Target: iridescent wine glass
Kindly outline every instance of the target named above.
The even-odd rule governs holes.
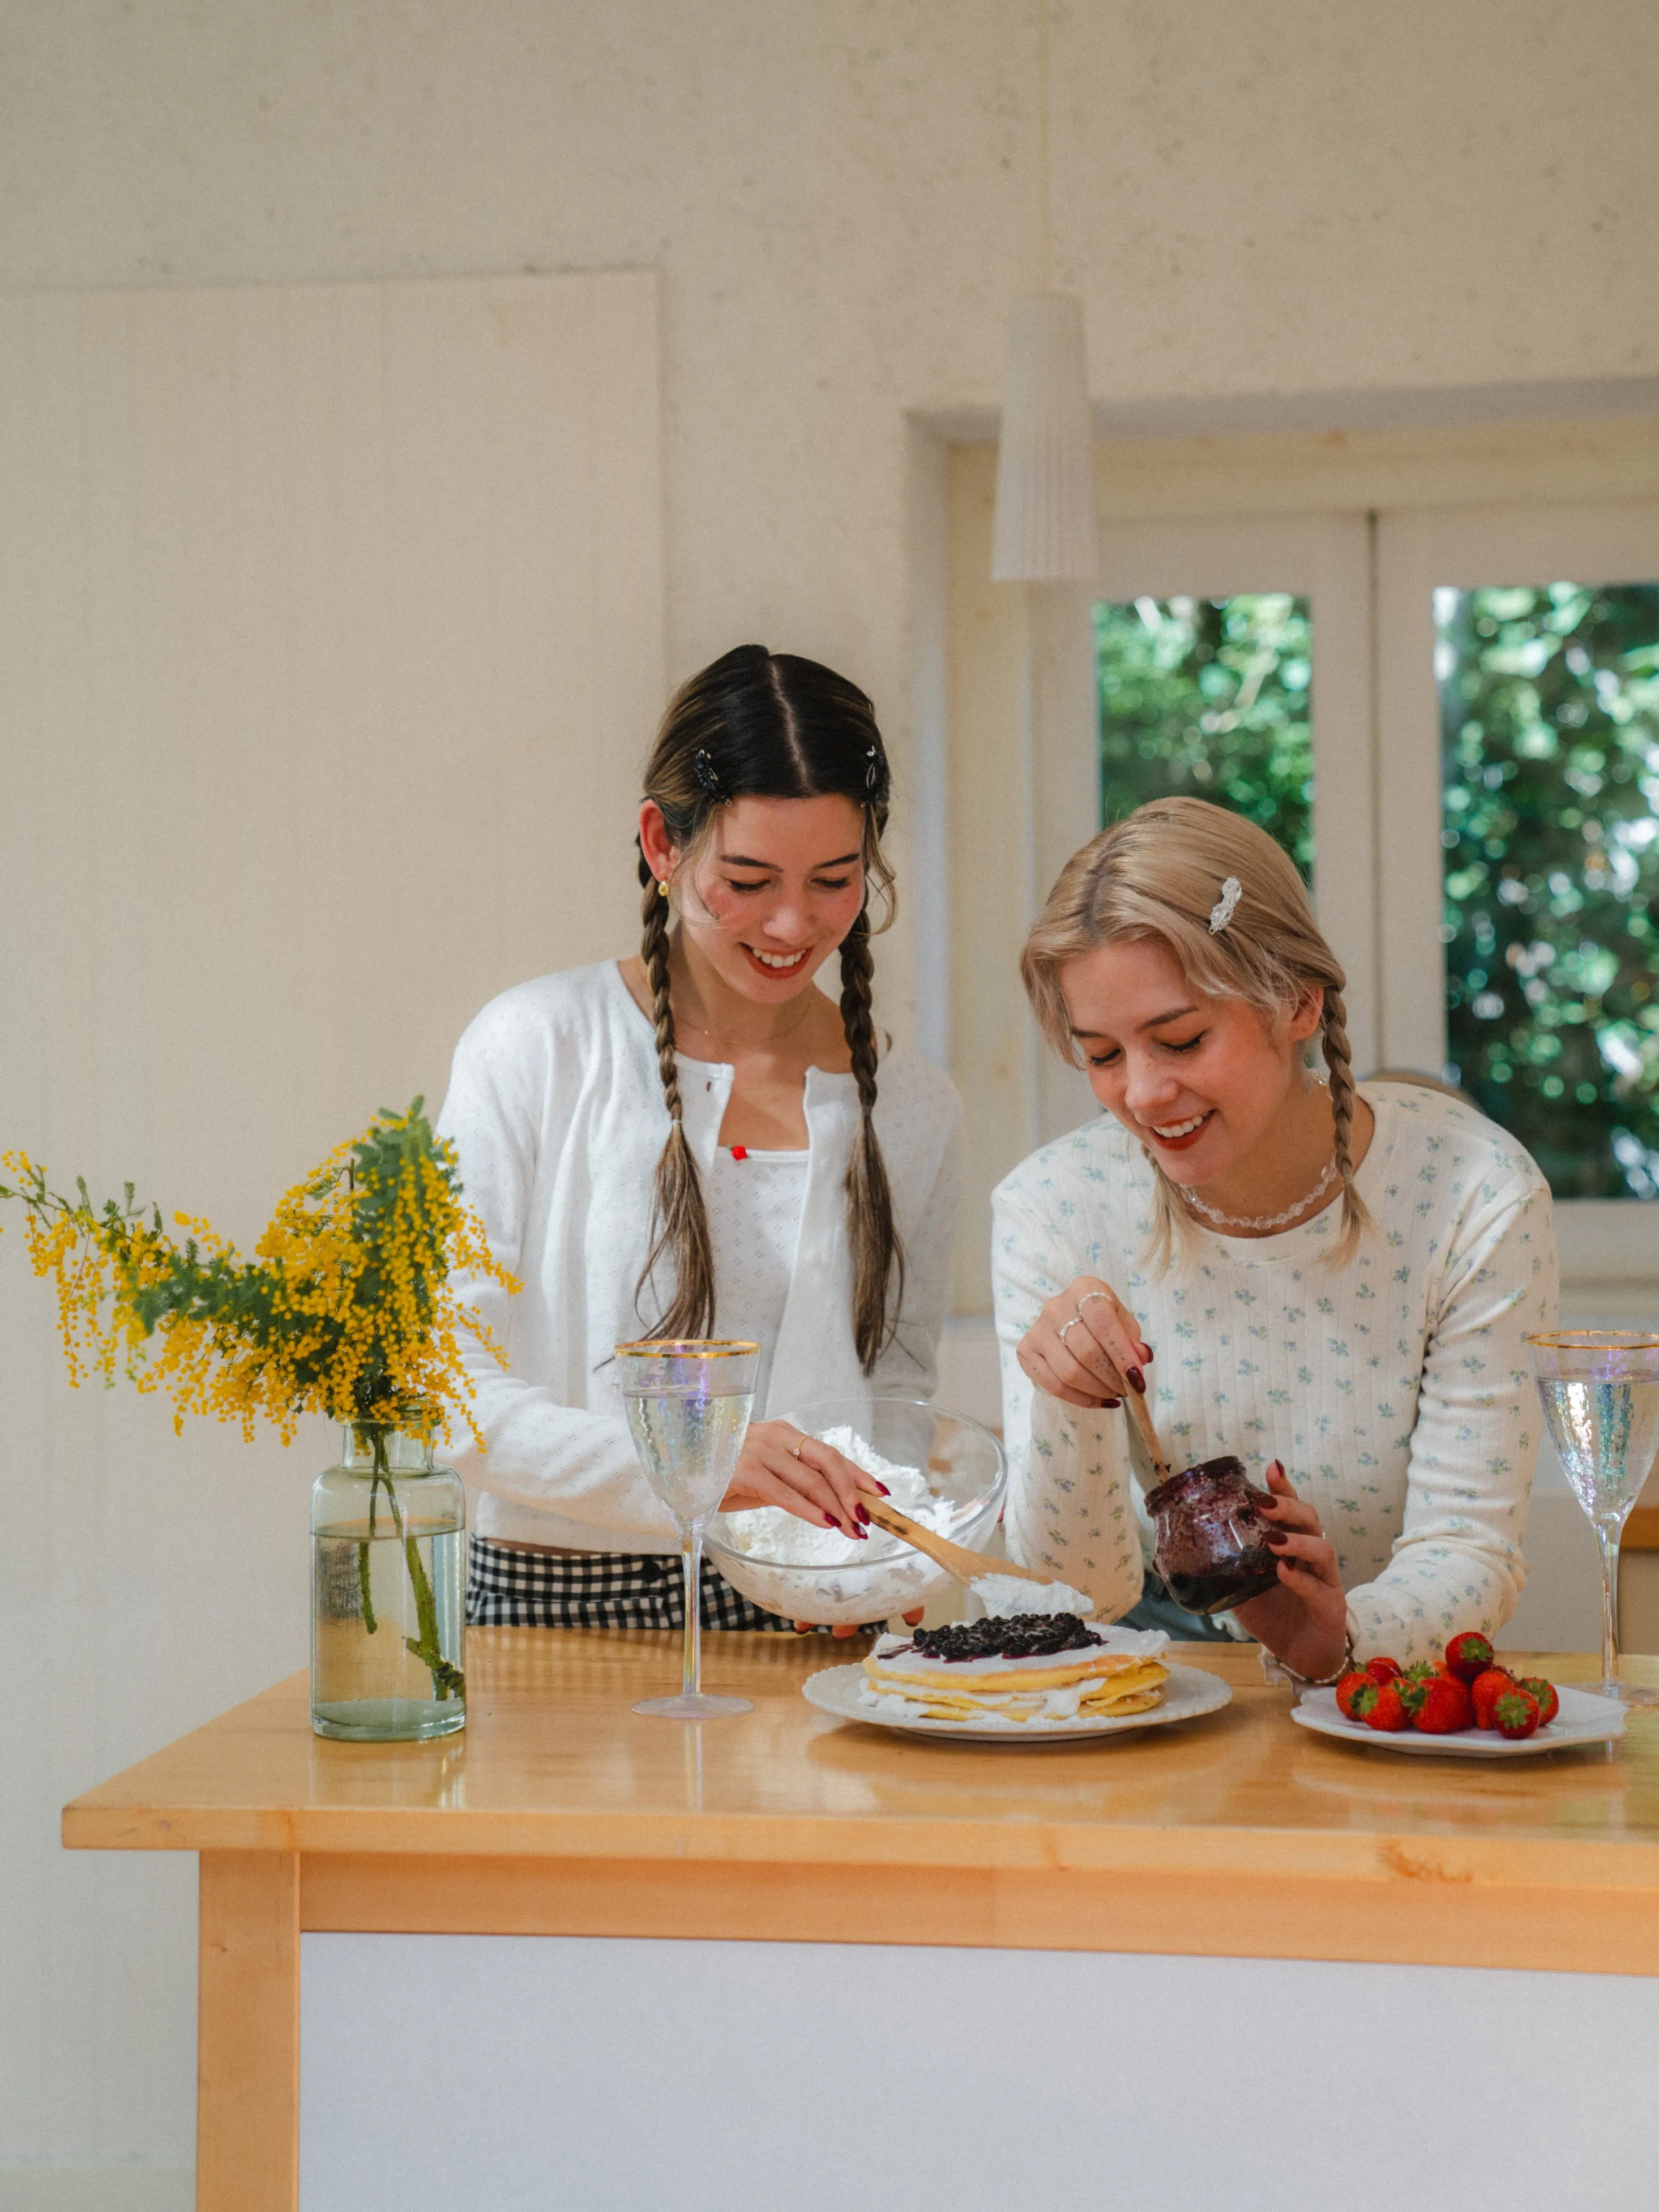
[[[684,1634],[682,1692],[635,1703],[636,1714],[699,1721],[750,1711],[748,1699],[705,1694],[701,1690],[700,1586],[703,1534],[709,1517],[719,1508],[732,1480],[748,1426],[758,1369],[760,1346],[747,1340],[686,1340],[635,1342],[616,1346],[622,1391],[634,1443],[652,1488],[670,1510],[681,1534],[684,1578]]]
[[[1659,1338],[1610,1329],[1552,1332],[1528,1335],[1540,1398],[1553,1441],[1579,1502],[1592,1522],[1600,1551],[1603,1595],[1601,1680],[1583,1686],[1628,1706],[1659,1705],[1659,1693],[1620,1680],[1617,1650],[1617,1572],[1621,1530],[1652,1468],[1659,1438]]]

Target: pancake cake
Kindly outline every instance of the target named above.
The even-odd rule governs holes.
[[[1164,1632],[1092,1626],[1074,1613],[1021,1614],[951,1625],[905,1636],[883,1635],[863,1662],[866,1679],[860,1700],[890,1718],[917,1717],[1015,1727],[1030,1722],[1117,1717],[1146,1710],[1158,1703],[1169,1672],[1161,1656],[1169,1642]]]

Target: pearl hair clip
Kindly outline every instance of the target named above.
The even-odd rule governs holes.
[[[1218,934],[1225,930],[1232,920],[1242,896],[1242,885],[1238,878],[1230,875],[1224,881],[1219,899],[1210,913],[1208,924],[1209,934]]]

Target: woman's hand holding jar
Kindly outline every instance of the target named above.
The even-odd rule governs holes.
[[[1235,1607],[1240,1624],[1295,1673],[1314,1680],[1324,1680],[1337,1673],[1348,1647],[1347,1605],[1334,1547],[1324,1535],[1317,1511],[1298,1497],[1277,1459],[1266,1470],[1271,1503],[1257,1501],[1257,1511],[1272,1524],[1267,1541],[1278,1556],[1279,1587]]]

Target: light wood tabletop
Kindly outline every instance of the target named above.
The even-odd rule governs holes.
[[[1178,1646],[1171,1655],[1227,1679],[1233,1703],[1203,1718],[1087,1741],[993,1744],[943,1741],[828,1717],[799,1694],[810,1672],[855,1661],[862,1646],[782,1636],[711,1632],[704,1638],[706,1686],[751,1698],[753,1712],[696,1726],[635,1717],[630,1703],[678,1680],[678,1638],[642,1632],[471,1631],[467,1729],[429,1745],[359,1746],[313,1736],[304,1674],[280,1684],[75,1801],[64,1813],[64,1841],[76,1848],[200,1851],[198,2212],[291,2212],[297,2201],[300,1957],[302,1930],[646,1936],[1178,1953],[1659,1974],[1659,1713],[1635,1713],[1621,1743],[1503,1762],[1419,1758],[1328,1741],[1291,1723],[1290,1691],[1264,1685],[1253,1650]],[[1544,1656],[1526,1669],[1584,1680],[1591,1660]],[[1659,1659],[1627,1661],[1632,1678],[1659,1685]]]
[[[76,1800],[64,1812],[64,1839],[70,1847],[749,1865],[1255,1875],[1273,1881],[1401,1878],[1446,1884],[1541,1882],[1659,1892],[1659,1715],[1633,1714],[1625,1743],[1502,1763],[1420,1759],[1334,1742],[1291,1725],[1290,1691],[1263,1685],[1253,1650],[1180,1646],[1175,1655],[1226,1678],[1235,1702],[1212,1717],[1104,1740],[1030,1745],[944,1742],[834,1720],[805,1703],[799,1685],[817,1667],[849,1663],[857,1650],[818,1638],[709,1633],[705,1642],[708,1686],[752,1698],[754,1712],[693,1727],[634,1717],[629,1703],[677,1673],[678,1638],[646,1632],[490,1630],[469,1634],[470,1717],[465,1733],[430,1745],[367,1746],[319,1740],[309,1732],[305,1676],[295,1675]],[[1533,1663],[1565,1681],[1591,1671],[1588,1657],[1544,1657]],[[1659,1661],[1637,1659],[1631,1672],[1659,1682]]]

